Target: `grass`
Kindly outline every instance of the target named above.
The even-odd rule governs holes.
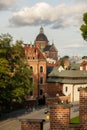
[[[70,120],[70,123],[80,123],[79,118],[79,116],[75,117]]]

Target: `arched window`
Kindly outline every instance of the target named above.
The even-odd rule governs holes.
[[[29,55],[28,58],[29,59],[30,59]]]
[[[40,72],[43,72],[43,66],[40,66]]]
[[[32,71],[33,73],[33,67],[31,65],[30,68]]]

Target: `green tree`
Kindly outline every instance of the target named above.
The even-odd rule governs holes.
[[[7,100],[8,101],[9,100],[8,97],[9,96],[11,95],[8,95],[6,89],[7,91],[9,80],[10,82],[11,75],[10,77],[11,72],[10,74],[9,62],[4,58],[0,58],[0,102],[4,101],[2,100]]]
[[[9,81],[11,77],[11,73],[10,69],[9,62],[6,57],[7,53],[7,51],[8,51],[10,47],[10,43],[12,40],[12,38],[10,34],[1,34],[0,37],[0,103],[3,103],[6,99],[8,102],[10,94],[8,94],[8,87]]]
[[[82,59],[87,59],[87,56],[83,56]]]
[[[64,67],[64,61],[69,59],[69,56],[65,56],[61,58],[60,58],[59,62],[60,60],[60,65]]]
[[[11,44],[13,38],[12,37],[9,33],[5,34],[1,34],[0,37],[0,48],[7,47],[9,47]]]
[[[23,46],[22,45],[23,42],[21,41],[16,41],[15,45],[10,46],[10,44],[9,42],[9,46],[5,46],[2,44],[6,42],[3,41],[1,44],[0,53],[0,102],[1,104],[5,103],[6,108],[7,107],[6,105],[8,102],[9,106],[14,99],[18,102],[22,102],[23,98],[27,95],[29,95],[29,93],[34,87],[35,86],[31,83],[30,79],[31,79],[32,72],[31,71],[26,64],[26,59]]]
[[[29,95],[29,91],[31,91],[31,90],[34,86],[30,81],[31,76],[32,72],[31,71],[27,66],[25,63],[25,59],[26,59],[24,51],[24,48],[22,46],[23,42],[21,41],[16,41],[16,44],[12,46],[10,50],[9,49],[7,57],[10,65],[12,77],[10,81],[10,87],[11,85],[13,89],[14,88],[12,91],[12,95],[13,97],[11,98],[15,98],[17,101],[21,102],[23,97],[26,95]]]
[[[81,25],[80,30],[81,30],[83,39],[87,41],[87,13],[84,13],[83,16],[83,20],[84,24]]]

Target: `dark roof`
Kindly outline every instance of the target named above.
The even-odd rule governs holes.
[[[48,40],[45,34],[41,33],[37,35],[36,40],[37,41],[44,41],[48,42]]]
[[[48,42],[48,40],[45,34],[44,35],[44,30],[42,26],[40,29],[40,32],[37,36],[35,41],[44,41]]]
[[[74,84],[87,84],[87,71],[77,70],[63,70],[59,72],[58,67],[54,67],[50,74],[48,74],[48,77],[47,82],[54,83],[59,83]]]
[[[79,70],[63,70],[59,72],[58,67],[54,67],[50,74],[47,76],[52,77],[62,77],[66,78],[64,77],[77,78],[86,78],[87,76],[87,71]]]
[[[49,51],[52,45],[49,45],[45,47],[44,50],[45,51]]]
[[[48,77],[47,82],[54,83],[59,83],[72,84],[87,84],[87,79],[77,79],[63,78],[49,78]]]
[[[80,65],[82,64],[78,63],[72,63],[70,67],[70,70],[80,70]]]
[[[47,75],[52,71],[53,67],[54,66],[49,66],[51,67],[47,66]]]

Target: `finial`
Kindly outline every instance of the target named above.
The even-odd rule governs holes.
[[[43,27],[41,25],[40,32],[40,33],[44,33]]]
[[[54,45],[54,40],[52,40],[52,45]]]

